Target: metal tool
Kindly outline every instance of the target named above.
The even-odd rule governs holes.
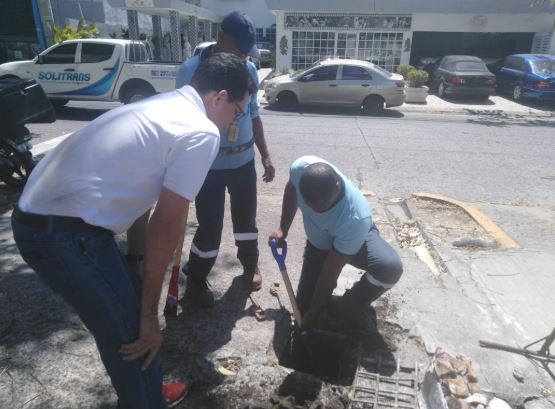
[[[308,332],[302,329],[302,317],[296,301],[294,291],[290,281],[285,263],[285,259],[287,254],[287,244],[285,240],[282,241],[282,250],[281,254],[279,253],[276,239],[272,239],[270,242],[273,256],[277,263],[281,273],[293,311],[294,320],[300,332],[299,333],[302,339],[307,352],[312,359],[312,350],[310,346]]]
[[[169,317],[177,317],[177,304],[179,296],[179,287],[178,283],[182,252],[188,216],[188,207],[183,219],[181,222],[182,224],[181,233],[177,245],[174,251],[172,271],[164,310],[164,316]]]
[[[550,348],[555,340],[555,327],[549,335],[531,343],[522,348],[518,348],[507,345],[499,344],[487,341],[480,340],[478,344],[482,347],[520,354],[528,358],[543,362],[544,364],[551,363],[555,363],[555,355],[550,353]],[[541,342],[545,341],[539,351],[533,351],[528,348]]]
[[[279,304],[281,310],[284,310],[285,308],[281,300],[279,293],[279,283],[276,282],[272,284],[270,288],[270,292],[272,296],[276,297],[277,300]]]
[[[249,294],[249,298],[252,304],[251,308],[250,309],[253,314],[258,321],[264,321],[266,318],[265,312],[261,307],[254,299],[251,294],[250,296]]]

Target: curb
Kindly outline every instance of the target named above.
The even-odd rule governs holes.
[[[436,109],[432,108],[428,109],[422,109],[415,106],[410,106],[404,105],[397,108],[398,111],[404,113],[415,113],[438,114],[468,115],[480,115],[496,117],[519,116],[550,119],[548,118],[555,118],[555,113],[526,112],[520,111],[489,110],[479,110],[467,108],[453,109],[442,109],[440,108]]]
[[[521,248],[519,244],[515,242],[512,238],[499,227],[488,217],[484,213],[465,202],[460,201],[445,196],[429,193],[422,192],[418,193],[414,193],[412,196],[417,198],[450,204],[460,207],[463,210],[478,224],[491,236],[499,243],[502,248],[509,249],[517,249]]]

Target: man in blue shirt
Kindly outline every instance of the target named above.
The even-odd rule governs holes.
[[[237,256],[243,266],[246,282],[252,290],[261,289],[262,278],[258,268],[258,231],[256,225],[256,174],[254,162],[254,145],[258,147],[265,173],[262,178],[265,182],[271,182],[276,174],[266,145],[256,92],[251,95],[247,107],[230,127],[221,133],[219,152],[195,201],[198,226],[191,247],[188,261],[183,267],[183,272],[188,276],[185,300],[202,307],[213,307],[214,298],[207,285],[206,279],[215,262],[219,250],[223,222],[226,187],[229,192],[234,236],[238,249]],[[199,54],[184,62],[178,71],[176,79],[176,87],[180,88],[189,82],[200,63],[217,52],[226,52],[235,54],[244,61],[255,83],[259,84],[257,72],[253,63],[246,60],[247,56],[259,57],[255,42],[255,28],[248,15],[238,12],[231,12],[222,21],[217,43],[206,48]]]
[[[301,211],[305,230],[308,237],[305,249],[302,270],[297,292],[297,301],[302,317],[303,327],[307,329],[313,326],[318,315],[328,303],[344,265],[349,264],[366,271],[361,278],[341,299],[335,310],[340,313],[342,319],[348,319],[356,323],[368,306],[396,283],[402,274],[402,266],[400,258],[391,246],[381,238],[373,220],[371,206],[360,191],[336,168],[324,160],[314,156],[305,156],[296,160],[291,166],[289,179],[284,194],[280,228],[269,237],[278,240],[278,245],[286,238],[298,207]]]

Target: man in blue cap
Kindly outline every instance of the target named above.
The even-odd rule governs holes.
[[[256,224],[256,212],[257,204],[256,187],[257,179],[254,161],[254,144],[258,149],[264,169],[263,181],[272,182],[275,172],[265,141],[262,122],[259,115],[259,105],[256,92],[250,95],[250,99],[245,109],[232,125],[221,133],[219,152],[195,201],[198,226],[191,247],[188,261],[183,267],[183,271],[187,276],[187,285],[185,295],[186,302],[208,308],[214,306],[214,297],[207,284],[207,277],[214,264],[219,251],[223,223],[226,187],[229,193],[235,243],[238,248],[237,256],[243,267],[243,273],[248,289],[257,290],[262,287],[262,279],[258,266],[258,230]],[[259,81],[256,68],[253,63],[247,60],[247,56],[260,57],[255,44],[255,26],[246,14],[235,11],[227,15],[222,22],[217,43],[207,47],[198,55],[191,58],[182,64],[177,74],[176,83],[177,89],[188,84],[200,63],[215,53],[220,52],[233,53],[244,61],[254,81],[258,85]]]

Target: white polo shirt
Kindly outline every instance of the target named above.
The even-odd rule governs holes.
[[[48,154],[32,172],[19,201],[19,206],[22,211],[38,214],[80,217],[89,224],[103,227],[118,233],[127,230],[135,220],[155,204],[163,186],[190,201],[194,200],[218,151],[219,145],[219,131],[215,124],[208,119],[202,99],[192,87],[185,86],[177,90],[155,96],[146,100],[120,107],[104,114],[68,138]]]

